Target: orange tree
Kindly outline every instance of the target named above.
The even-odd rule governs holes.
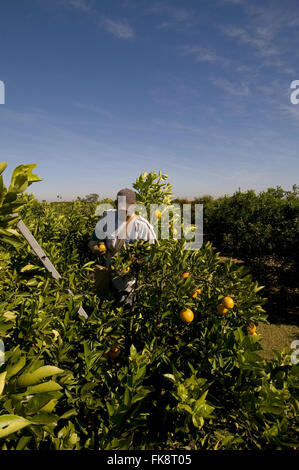
[[[205,226],[210,240],[213,240],[219,249],[224,250],[228,253],[249,261],[253,257],[262,258],[266,256],[276,256],[288,259],[298,259],[299,251],[298,239],[299,223],[299,207],[298,188],[295,184],[292,191],[285,191],[280,187],[268,189],[257,194],[252,190],[245,192],[238,191],[231,196],[227,196],[208,202],[205,206]]]
[[[299,251],[298,239],[299,223],[299,209],[298,186],[294,184],[292,190],[288,191],[280,187],[272,188],[256,193],[253,189],[243,192],[239,190],[231,196],[228,195],[214,199],[210,196],[195,197],[194,203],[201,203],[204,207],[204,225],[205,229],[204,240],[213,242],[219,249],[227,254],[249,261],[253,258],[263,258],[269,256],[284,257],[288,260],[297,260]],[[181,204],[189,202],[185,199],[177,199],[173,201]],[[192,205],[192,220],[194,220],[194,205]]]
[[[129,267],[126,275],[138,279],[132,306],[116,306],[112,299],[98,299],[93,292],[93,281],[89,274],[95,261],[75,255],[67,246],[65,228],[69,215],[66,209],[64,224],[57,223],[56,212],[47,206],[40,216],[41,229],[36,235],[43,241],[49,232],[48,220],[52,231],[46,249],[62,269],[63,281],[54,281],[37,262],[24,243],[16,253],[12,247],[3,261],[4,275],[1,279],[0,304],[0,332],[10,353],[0,371],[8,377],[7,368],[16,367],[9,381],[1,375],[3,389],[0,398],[0,414],[14,414],[27,420],[25,425],[0,438],[1,448],[48,449],[248,449],[296,447],[296,416],[298,412],[298,366],[292,364],[289,355],[282,353],[269,363],[261,359],[259,329],[252,326],[266,320],[260,288],[244,267],[240,267],[228,260],[223,262],[210,243],[195,251],[186,251],[183,240],[164,240],[153,246],[139,240],[113,259],[114,275],[120,275]],[[170,188],[167,184],[165,175],[149,173],[136,180],[135,187],[144,205],[171,201]],[[81,221],[84,211],[80,203],[74,207],[73,222],[77,221],[76,241],[85,241],[94,221]],[[77,309],[82,302],[89,314],[88,321],[78,317]],[[29,208],[26,216],[33,226],[37,213]],[[187,309],[193,313],[187,323],[180,318]],[[42,385],[37,390],[43,397],[30,395],[35,385]],[[77,294],[72,298],[66,291],[66,286]],[[49,364],[56,369],[36,370]]]
[[[169,240],[151,247],[140,240],[115,258],[112,270],[120,275],[129,266],[129,275],[138,279],[132,307],[114,309],[111,304],[103,302],[101,310],[102,327],[99,331],[99,344],[106,345],[100,370],[103,375],[102,388],[93,387],[94,403],[98,403],[100,416],[107,424],[102,427],[100,441],[103,448],[154,448],[169,445],[171,449],[181,445],[187,448],[254,448],[292,446],[295,441],[295,426],[298,368],[292,365],[288,357],[280,356],[272,364],[268,364],[259,357],[260,343],[252,324],[267,320],[262,307],[264,300],[258,294],[261,288],[252,279],[246,268],[237,266],[230,261],[222,262],[210,244],[195,252],[186,251],[183,241]],[[138,180],[134,187],[153,185],[158,201],[163,202],[163,186],[165,182],[161,175],[149,174]],[[193,312],[193,320],[188,323],[182,322],[181,313],[187,309]],[[152,203],[152,191],[142,191],[143,204]],[[116,344],[120,352],[115,359],[108,354]],[[220,313],[218,307],[221,303],[228,308]],[[110,396],[104,404],[100,396]],[[94,354],[89,350],[90,357],[96,361]],[[168,186],[166,198],[170,198]]]
[[[141,351],[150,346],[149,370],[150,374],[144,384],[153,388],[148,397],[146,408],[149,416],[142,433],[143,439],[148,435],[148,440],[156,445],[169,439],[173,445],[184,445],[202,448],[217,445],[227,447],[222,441],[226,439],[232,448],[267,446],[266,433],[267,425],[261,424],[271,409],[271,396],[266,394],[272,389],[277,406],[281,395],[284,399],[276,410],[282,421],[287,408],[294,406],[290,392],[276,390],[269,377],[265,362],[259,356],[259,336],[249,334],[248,326],[266,319],[261,305],[263,301],[258,294],[259,287],[252,280],[243,267],[239,267],[228,261],[223,263],[209,244],[194,253],[186,252],[181,242],[167,242],[151,249],[151,257],[141,265],[132,263],[130,272],[138,278],[134,307],[121,315],[126,328],[115,335],[125,339],[131,335],[134,346]],[[234,306],[224,316],[217,311],[217,307],[226,295],[234,299]],[[191,323],[185,324],[180,317],[180,311],[189,308],[195,316]],[[131,248],[136,258],[140,258],[146,249],[142,242]],[[122,267],[127,255],[130,260],[130,248],[115,264],[115,269],[118,261]],[[275,413],[268,423],[269,429],[279,422]],[[128,359],[125,348],[119,358],[120,364]],[[194,299],[191,294],[199,287],[202,292]],[[129,318],[133,318],[132,332],[129,331]],[[293,373],[292,365],[287,365],[286,372]],[[187,278],[181,277],[184,272],[191,273]],[[266,399],[268,406],[263,409],[262,405]],[[140,444],[136,433],[135,445]],[[174,443],[170,436],[175,436]],[[265,392],[267,397],[261,399]]]
[[[2,174],[6,167],[6,162],[0,162],[0,315],[0,444],[2,450],[11,449],[23,450],[41,443],[50,440],[55,448],[70,448],[68,440],[71,432],[73,440],[72,449],[76,444],[76,438],[71,422],[61,432],[61,438],[58,443],[53,433],[59,419],[52,411],[63,394],[59,391],[64,388],[54,379],[59,375],[68,380],[63,370],[56,366],[48,365],[48,356],[36,355],[30,343],[30,329],[32,318],[25,317],[28,313],[27,307],[32,310],[35,302],[28,302],[28,292],[20,290],[17,271],[12,264],[9,247],[21,248],[23,244],[20,235],[15,228],[16,224],[19,219],[17,212],[21,210],[30,199],[23,194],[29,185],[40,180],[32,171],[36,165],[32,164],[18,166],[13,172],[8,190],[4,185]],[[36,285],[27,281],[29,286]],[[19,322],[22,316],[25,312],[24,318]]]

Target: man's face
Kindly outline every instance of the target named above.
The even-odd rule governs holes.
[[[136,207],[136,204],[130,204],[132,205],[127,205],[126,210],[127,215],[128,217],[132,215],[135,211]]]
[[[123,196],[118,196],[117,205],[118,212],[124,217],[130,217],[134,212],[136,208],[136,204],[127,204],[126,202],[126,198]]]

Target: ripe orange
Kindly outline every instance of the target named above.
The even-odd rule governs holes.
[[[113,359],[118,357],[120,353],[120,349],[117,347],[113,346],[113,348],[112,346],[109,352],[109,356]]]
[[[194,317],[194,315],[191,309],[187,308],[181,311],[180,316],[181,320],[185,323],[189,323],[193,321]]]
[[[103,242],[99,244],[98,247],[99,251],[106,252],[106,247],[105,242],[104,244]]]
[[[182,274],[182,278],[186,278],[189,277],[190,273],[188,272],[186,272]]]
[[[248,328],[248,331],[250,335],[257,335],[256,330],[257,328],[255,324],[251,324]]]
[[[198,294],[201,294],[202,290],[201,288],[196,288],[198,289],[194,289],[192,292],[191,290],[190,297],[195,298],[196,298]]]
[[[169,224],[170,232],[172,230],[174,236],[178,234],[178,230],[174,227],[173,228],[172,224]]]
[[[224,297],[223,301],[222,299],[222,304],[225,308],[230,309],[232,309],[234,306],[234,302],[232,298],[230,297]]]
[[[162,214],[161,211],[157,210],[156,209],[154,213],[157,218],[160,219]]]
[[[218,314],[219,313],[223,315],[227,314],[228,310],[223,304],[219,304],[217,307]]]
[[[122,272],[122,275],[128,274],[130,270],[130,267],[125,268]]]

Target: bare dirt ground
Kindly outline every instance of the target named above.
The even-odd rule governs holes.
[[[264,324],[260,323],[257,329],[258,333],[262,335],[261,341],[261,345],[264,351],[261,351],[261,355],[266,359],[270,359],[274,358],[273,350],[280,352],[285,348],[289,353],[291,350],[291,343],[295,340],[299,340],[299,326],[294,325],[276,324]]]

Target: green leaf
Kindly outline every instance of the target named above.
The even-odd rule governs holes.
[[[22,273],[28,271],[34,270],[39,268],[40,267],[31,264],[27,264],[29,265],[24,266],[21,270]]]
[[[19,174],[14,177],[9,188],[9,193],[13,193],[18,194],[23,192],[27,189],[28,185],[28,180],[26,176],[26,174]]]
[[[192,415],[192,421],[194,426],[200,429],[204,424],[204,420],[202,416],[199,416],[199,417],[195,415]]]
[[[32,423],[30,421],[22,417],[15,415],[3,415],[1,416],[0,417],[0,438],[3,438],[9,435],[22,429]]]
[[[26,394],[32,394],[48,392],[55,391],[63,389],[62,388],[59,384],[53,381],[49,381],[41,384],[30,386],[27,389]]]
[[[133,383],[136,383],[145,375],[146,371],[146,366],[142,366],[137,372],[135,376],[133,376]]]
[[[67,411],[62,415],[58,418],[61,419],[68,419],[72,417],[72,416],[76,416],[77,415],[77,411],[74,407],[73,409],[71,409]]]
[[[17,445],[16,450],[24,450],[24,449],[31,440],[32,438],[32,436],[22,436],[19,441]]]
[[[40,411],[46,412],[47,413],[51,413],[55,407],[57,402],[57,399],[52,399],[42,407],[41,406]]]
[[[22,243],[18,241],[13,238],[5,237],[7,236],[1,236],[1,242],[12,245],[13,246],[17,249],[22,247]]]
[[[17,446],[16,445],[16,450],[24,450],[24,449],[31,440],[32,438],[32,436],[22,436],[19,440]]]
[[[179,384],[177,388],[177,393],[180,398],[182,401],[186,401],[188,398],[188,392],[186,388],[183,384]]]
[[[12,175],[11,182],[9,189],[9,192],[21,193],[25,191],[29,185],[30,185],[34,182],[43,181],[38,176],[32,173],[33,169],[38,165],[34,164],[29,164],[25,165],[23,164],[15,168]]]
[[[4,389],[5,384],[5,380],[7,373],[7,371],[6,371],[0,374],[0,396],[1,396]]]
[[[4,229],[0,227],[0,235],[3,235],[8,237],[15,236],[17,232],[10,229]]]
[[[31,417],[31,420],[32,424],[49,425],[57,425],[58,417],[52,414],[44,413],[45,412],[41,412]]]
[[[39,412],[44,412],[48,413],[52,411],[55,406],[57,399],[53,397],[53,392],[51,393],[43,393],[37,394],[31,397],[28,402],[26,409],[27,413],[30,414],[35,414]],[[61,392],[56,392],[59,393]]]
[[[0,163],[0,176],[6,168],[7,166],[7,162],[3,162],[5,161],[1,162]]]
[[[20,206],[20,202],[17,201],[18,197],[18,195],[17,193],[9,192],[7,193],[6,193],[4,201],[5,201],[5,206],[15,210],[19,210]]]
[[[108,402],[106,402],[106,404],[110,418],[111,417],[114,415],[114,409],[112,405]]]
[[[175,376],[172,374],[163,374],[164,376],[165,377],[172,381],[174,384],[176,381]]]
[[[23,356],[19,358],[17,362],[10,365],[10,362],[6,370],[7,372],[7,378],[11,377],[15,375],[24,367],[26,363],[26,359],[25,356]]]
[[[193,413],[192,409],[188,404],[184,404],[184,403],[182,404],[178,404],[178,409],[182,409],[186,411],[190,414],[192,415]]]
[[[128,388],[125,389],[124,398],[124,405],[127,406],[129,405],[130,401],[130,392]]]
[[[17,318],[17,314],[14,312],[8,311],[3,314],[3,316],[4,318],[9,321],[13,321]]]
[[[205,399],[208,393],[208,390],[204,392],[201,396],[196,402],[196,405],[202,405],[205,401]]]
[[[4,177],[0,176],[0,205],[2,205],[4,199],[6,194],[6,187],[5,187],[3,182],[3,178]]]
[[[33,372],[25,373],[20,376],[17,382],[19,386],[24,386],[33,385],[39,383],[43,379],[48,377],[51,376],[63,373],[65,371],[55,366],[42,366]]]

